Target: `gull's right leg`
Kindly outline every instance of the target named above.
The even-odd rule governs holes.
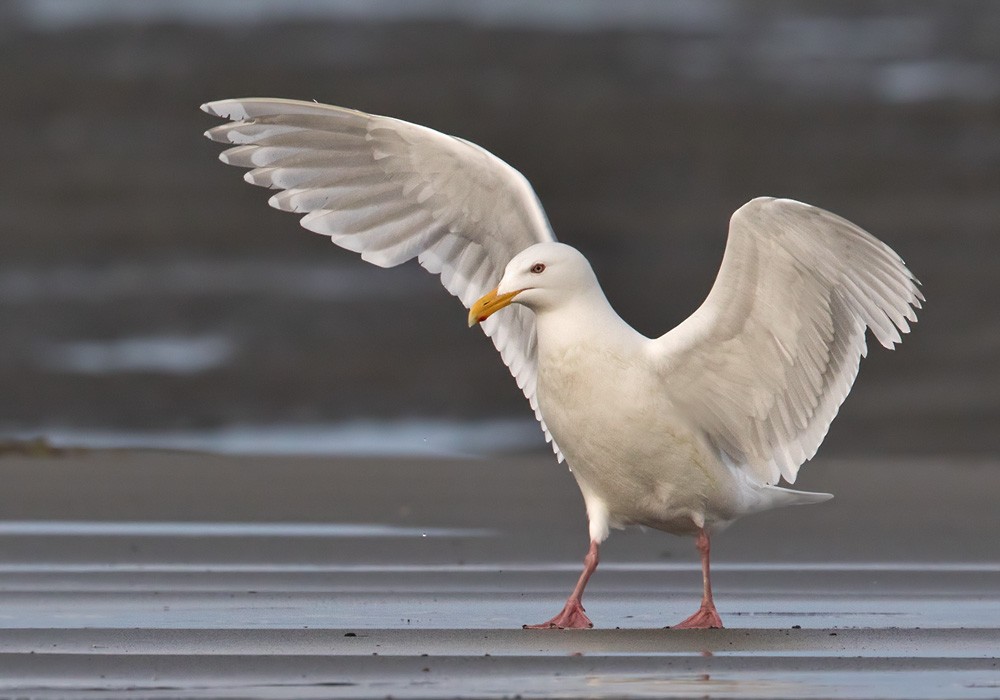
[[[574,589],[561,612],[550,620],[544,623],[532,625],[524,625],[523,629],[579,629],[592,628],[593,624],[585,613],[582,603],[582,596],[587,583],[590,577],[596,569],[599,562],[599,542],[595,539],[590,542],[590,546],[584,561],[584,569]]]

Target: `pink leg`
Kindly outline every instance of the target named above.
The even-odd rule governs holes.
[[[723,624],[714,604],[712,593],[710,577],[710,540],[706,530],[700,529],[696,539],[696,544],[701,556],[703,579],[703,596],[699,610],[691,616],[673,627],[673,629],[695,629],[722,628]]]
[[[591,575],[597,567],[599,560],[599,545],[597,541],[591,541],[589,549],[584,561],[584,569],[574,589],[561,612],[550,620],[544,623],[533,625],[524,625],[523,629],[577,629],[592,628],[593,624],[586,615],[582,603],[582,596],[586,585]]]

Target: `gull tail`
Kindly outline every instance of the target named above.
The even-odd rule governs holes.
[[[760,490],[761,501],[765,509],[788,506],[814,504],[823,502],[833,498],[833,494],[816,492],[809,492],[784,488],[776,486],[764,486]]]

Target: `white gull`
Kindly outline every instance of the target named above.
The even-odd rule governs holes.
[[[316,103],[264,97],[209,102],[202,109],[233,121],[207,131],[209,139],[233,145],[219,156],[227,164],[249,168],[247,182],[280,190],[268,202],[277,209],[305,214],[300,223],[383,268],[415,258],[469,309],[469,325],[480,323],[526,396],[559,460],[567,460],[583,495],[588,514],[590,543],[583,573],[560,614],[535,628],[591,627],[582,605],[583,591],[598,562],[599,547],[613,528],[641,525],[696,538],[703,568],[703,596],[699,610],[674,628],[723,626],[712,597],[709,567],[709,537],[743,516],[781,506],[822,502],[832,496],[778,487],[781,479],[793,484],[800,465],[815,454],[853,383],[866,348],[866,328],[889,349],[907,332],[923,297],[912,274],[890,248],[852,223],[821,209],[788,199],[756,198],[734,212],[720,272],[705,302],[683,323],[658,338],[647,338],[626,324],[610,306],[585,256],[557,240],[531,187],[520,173],[479,146],[409,122]]]

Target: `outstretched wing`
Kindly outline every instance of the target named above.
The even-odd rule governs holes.
[[[330,237],[337,245],[360,253],[363,259],[383,267],[395,266],[415,257],[424,268],[440,276],[443,286],[467,307],[499,282],[507,262],[520,251],[538,242],[555,240],[543,210],[529,183],[519,172],[475,144],[405,121],[312,102],[265,98],[220,100],[201,106],[204,111],[233,121],[205,132],[211,140],[234,145],[219,156],[224,163],[250,169],[243,178],[253,184],[281,190],[268,203],[279,210],[305,214],[301,226]],[[541,423],[536,397],[536,344],[534,316],[519,305],[482,323]],[[552,438],[542,421],[547,441]]]
[[[865,332],[868,327],[883,346],[891,349],[908,330],[923,297],[912,274],[893,250],[857,226],[829,212],[792,200],[757,198],[735,211],[720,272],[704,304],[679,326],[653,342],[657,359],[672,402],[705,431],[707,438],[736,463],[748,469],[761,483],[774,484],[782,477],[793,483],[801,463],[813,457],[856,377],[861,357],[866,354]]]

